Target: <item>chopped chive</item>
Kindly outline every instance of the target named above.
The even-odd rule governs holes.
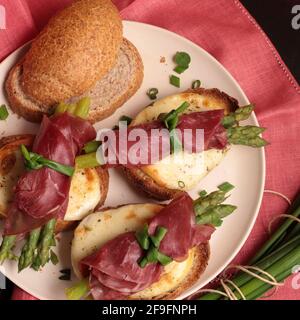
[[[157,98],[158,90],[157,88],[150,88],[147,92],[148,97],[152,100],[155,100]]]
[[[178,76],[171,75],[170,78],[170,84],[171,84],[176,87],[179,88],[180,88],[180,78],[176,77]]]
[[[78,169],[92,168],[96,167],[101,165],[100,164],[97,159],[96,152],[92,152],[90,153],[78,156],[75,159],[75,164]]]
[[[150,242],[149,242],[148,225],[149,224],[145,224],[142,230],[137,232],[136,233],[135,235],[138,242],[142,249],[147,250],[149,249]]]
[[[199,196],[201,197],[205,197],[207,195],[207,191],[205,190],[203,190],[199,192]]]
[[[148,249],[146,257],[148,262],[150,263],[154,263],[158,261],[158,249],[156,247],[152,246],[151,246],[149,250]]]
[[[9,114],[8,112],[5,104],[2,104],[0,107],[0,120],[6,120]]]
[[[175,63],[179,66],[186,67],[188,67],[191,61],[190,55],[188,53],[184,52],[177,52],[174,57],[174,59]]]
[[[28,151],[25,145],[21,145],[20,149],[23,156],[25,160],[25,167],[29,170],[36,170],[41,168],[45,166],[65,175],[70,176],[72,176],[74,172],[74,168],[71,166],[61,164],[56,162],[52,160],[47,159],[36,153]]]
[[[101,142],[99,141],[94,141],[96,140],[88,142],[84,145],[83,150],[86,152],[84,153],[89,153],[96,152],[99,147],[101,144]]]
[[[226,193],[232,190],[233,188],[234,190],[234,186],[228,182],[226,182],[222,183],[222,184],[218,186],[218,189]]]
[[[178,181],[178,185],[180,188],[184,188],[185,187],[185,183],[182,181]]]
[[[160,263],[161,264],[164,266],[172,262],[173,260],[172,258],[160,252],[158,252],[157,257],[157,259]]]
[[[196,80],[192,82],[192,89],[196,89],[200,87],[201,85],[201,81],[200,80]]]
[[[148,261],[146,257],[142,257],[138,262],[139,266],[142,268],[143,268],[147,265]]]
[[[157,228],[154,236],[150,236],[150,238],[155,247],[158,248],[161,242],[165,236],[168,231],[166,228],[159,226]]]
[[[188,69],[188,67],[180,66],[179,65],[177,66],[173,69],[176,73],[181,74]]]
[[[130,126],[131,121],[132,123],[132,118],[128,116],[124,115],[120,117],[119,121],[122,122],[126,122],[128,127],[129,124]]]

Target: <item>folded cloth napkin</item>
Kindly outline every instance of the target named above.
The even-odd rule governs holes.
[[[139,21],[159,26],[177,33],[191,40],[205,49],[223,64],[237,80],[249,98],[256,106],[256,114],[261,125],[268,128],[264,136],[272,144],[266,148],[267,170],[266,189],[279,191],[292,199],[296,194],[300,185],[300,146],[299,142],[300,122],[300,91],[298,85],[269,39],[239,1],[231,0],[203,0],[199,1],[189,0],[114,0],[119,8],[124,19]],[[7,30],[0,30],[0,60],[17,48],[26,41],[34,37],[50,16],[72,1],[69,0],[48,0],[47,2],[38,0],[2,0],[7,16]],[[283,213],[287,206],[283,200],[273,195],[265,194],[262,206],[256,223],[246,243],[233,262],[245,264],[267,238],[268,223],[273,216]],[[284,287],[280,287],[269,299],[299,299],[299,290],[292,289],[291,278],[286,283]],[[12,299],[32,299],[31,296],[19,289],[15,289]]]

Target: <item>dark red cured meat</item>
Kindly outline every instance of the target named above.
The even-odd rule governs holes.
[[[55,171],[45,167],[41,169],[29,171],[23,174],[16,185],[13,203],[9,210],[5,225],[5,234],[18,234],[27,232],[42,225],[49,220],[53,218],[63,218],[68,205],[68,200],[71,178]],[[82,119],[73,116],[67,113],[63,113],[49,118],[45,116],[44,117],[33,145],[32,151],[42,155],[46,158],[63,164],[73,166],[75,158],[85,143],[96,138],[96,131],[90,123]]]
[[[86,275],[90,269],[91,276],[90,279],[90,287],[95,289],[91,292],[96,292],[98,299],[109,299],[104,295],[108,294],[109,297],[114,296],[127,296],[137,291],[142,290],[158,280],[162,272],[163,268],[160,264],[148,264],[145,268],[141,268],[138,264],[138,259],[143,255],[143,251],[137,243],[134,232],[129,232],[120,235],[112,240],[108,242],[93,254],[83,259],[80,264],[82,273]],[[100,288],[97,289],[96,280],[97,278]],[[103,295],[100,297],[101,291]]]
[[[148,264],[145,268],[140,268],[137,262],[139,258],[143,256],[143,252],[138,243],[133,232],[130,232],[120,235],[106,244],[93,254],[83,259],[80,264],[82,274],[86,276],[90,271],[90,286],[92,295],[95,300],[121,299],[134,293],[150,286],[154,282],[158,281],[163,269],[161,265],[157,263]],[[197,225],[195,221],[195,214],[193,208],[193,201],[187,193],[173,200],[154,217],[149,222],[149,232],[152,236],[155,232],[158,225],[168,228],[168,232],[160,244],[159,251],[171,257],[176,261],[181,261],[187,258],[188,252],[192,247],[208,241],[215,228],[208,225]]]
[[[193,206],[193,201],[189,195],[186,193],[170,202],[170,204],[165,207],[155,216],[151,220],[149,224],[149,234],[154,235],[157,227],[160,226],[167,228],[168,231],[165,236],[160,245],[159,250],[163,253],[171,257],[177,261],[182,261],[187,258],[189,249],[193,247],[209,240],[211,235],[215,231],[214,227],[207,225],[201,227],[196,224]]]
[[[109,148],[111,157],[107,158],[107,167],[115,167],[121,165],[128,167],[138,167],[155,163],[170,154],[170,140],[169,131],[160,120],[150,122],[128,128],[127,135],[119,130],[115,130],[115,135],[104,143],[104,153],[107,157],[109,153],[107,151]],[[214,148],[219,149],[224,149],[228,144],[226,131],[222,124],[222,120],[224,116],[224,110],[213,110],[204,112],[194,112],[180,116],[176,130],[181,133],[184,147],[187,152],[197,152]],[[137,145],[138,140],[133,133],[138,129],[142,129],[140,132],[144,134],[148,143]],[[196,141],[197,133],[196,129],[203,129],[204,133],[204,145],[198,142],[198,147]],[[152,130],[156,130],[156,134],[157,140],[153,140],[154,133],[151,139],[151,134]],[[190,133],[185,140],[185,129],[190,129]]]

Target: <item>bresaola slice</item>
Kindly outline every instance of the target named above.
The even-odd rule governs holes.
[[[105,132],[100,140],[103,140],[104,152],[107,167],[117,167],[121,165],[128,167],[139,167],[152,164],[162,159],[170,154],[170,135],[163,122],[159,120],[155,120],[150,122],[127,128],[127,135],[123,135],[122,131],[116,129],[114,135],[105,140]],[[228,145],[226,130],[221,123],[224,116],[224,110],[212,110],[203,112],[194,112],[180,116],[176,130],[180,132],[182,136],[182,141],[186,152],[193,153],[211,149],[224,149]],[[203,145],[197,138],[197,129],[202,129],[204,134]],[[139,133],[140,129],[140,134],[145,140],[137,146],[139,141],[136,137]],[[185,140],[185,134],[189,135]]]
[[[122,299],[138,291],[145,289],[158,280],[163,271],[163,266],[158,263],[151,263],[142,268],[138,265],[138,261],[144,254],[137,241],[134,232],[127,232],[116,237],[105,244],[97,251],[80,262],[81,271],[84,276],[89,275],[89,284],[93,298],[97,300]],[[215,228],[209,225],[197,226],[195,220],[195,214],[193,208],[193,201],[188,194],[183,194],[161,210],[158,214],[149,221],[149,233],[154,235],[157,226],[167,227],[168,231],[160,245],[159,250],[176,261],[182,261],[187,257],[188,253],[191,248],[209,240]]]
[[[63,218],[68,206],[68,200],[71,178],[49,168],[44,167],[38,170],[34,170],[28,171],[21,176],[15,188],[15,193],[13,202],[9,210],[5,225],[5,235],[18,234],[27,232],[44,224],[49,220],[53,218]],[[75,158],[85,143],[96,138],[96,132],[92,125],[87,121],[71,115],[67,113],[63,113],[49,118],[45,116],[44,117],[37,135],[34,142],[32,151],[37,153],[48,159],[52,160],[65,165],[74,166]]]

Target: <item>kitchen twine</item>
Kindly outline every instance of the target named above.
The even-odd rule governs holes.
[[[275,287],[275,290],[269,295],[263,297],[269,297],[273,295],[277,290],[279,286],[283,286],[285,284],[277,281],[276,278],[267,272],[255,266],[251,266],[247,265],[244,266],[240,265],[230,265],[225,268],[224,273],[229,269],[237,269],[246,273],[262,281]],[[187,298],[190,299],[200,293],[215,293],[226,297],[230,300],[239,300],[239,299],[229,285],[231,285],[239,294],[242,300],[246,300],[245,296],[239,287],[232,281],[228,279],[221,279],[220,283],[222,286],[224,291],[217,290],[213,289],[201,289],[195,294]],[[273,223],[276,219],[284,217],[300,223],[300,219],[292,215],[286,214],[280,214],[272,219],[269,224],[268,229],[269,233],[271,233],[271,227]],[[264,190],[264,193],[268,193],[273,194],[279,196],[285,200],[291,206],[291,201],[288,197],[281,193],[276,191],[270,190]],[[267,277],[264,277],[252,271],[256,271],[262,274]]]

